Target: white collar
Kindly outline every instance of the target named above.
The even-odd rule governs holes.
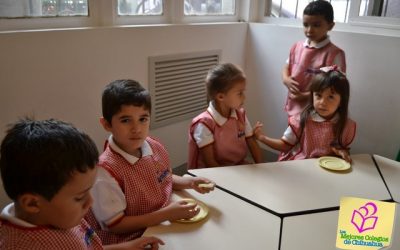
[[[339,117],[340,116],[336,113],[334,116],[334,117],[329,120],[326,119],[322,117],[314,110],[310,113],[312,121],[321,122],[330,121],[334,122],[338,121]]]
[[[330,43],[330,38],[328,35],[327,38],[313,46],[310,45],[310,40],[308,38],[304,41],[303,46],[306,47],[310,48],[314,48],[318,49],[323,47]]]
[[[111,134],[108,140],[109,146],[116,152],[120,154],[123,158],[129,162],[129,163],[134,164],[140,159],[136,157],[130,154],[129,154],[120,148],[114,141],[112,136]],[[153,153],[152,149],[149,144],[145,139],[141,147],[142,157],[149,156],[153,154]]]
[[[12,224],[24,227],[31,228],[37,227],[37,226],[20,219],[15,216],[15,207],[14,203],[10,203],[3,209],[0,215],[0,218],[4,219],[12,223]]]
[[[225,123],[228,119],[220,114],[216,109],[213,101],[210,101],[209,105],[207,109],[207,110],[213,118],[218,125],[221,126]],[[230,117],[233,118],[238,119],[237,116],[237,115],[234,109],[231,109],[231,112]]]

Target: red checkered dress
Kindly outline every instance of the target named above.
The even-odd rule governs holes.
[[[100,157],[99,166],[107,170],[116,180],[125,196],[127,206],[124,212],[126,216],[137,216],[150,213],[158,210],[168,204],[172,193],[172,173],[167,152],[160,142],[150,137],[146,139],[152,149],[153,153],[152,155],[142,157],[134,164],[129,163],[126,159],[116,152],[108,145]],[[114,234],[110,232],[102,230],[100,225],[96,220],[91,209],[85,217],[94,229],[101,239],[104,245],[114,244],[131,240],[140,237],[143,233],[145,229],[130,233],[118,234]]]
[[[236,111],[237,119],[230,117],[227,119],[226,123],[221,126],[219,126],[209,111],[205,111],[193,119],[189,131],[189,144],[188,165],[189,169],[204,168],[205,166],[204,160],[200,154],[200,150],[194,138],[194,133],[196,126],[200,123],[204,124],[212,133],[214,139],[213,143],[214,151],[214,155],[218,163],[219,163],[223,166],[237,165],[244,164],[247,153],[247,146],[245,132],[246,116],[244,108]]]
[[[334,121],[315,121],[310,117],[309,117],[302,132],[300,128],[300,114],[295,116],[289,117],[289,125],[295,134],[299,141],[298,143],[300,147],[294,147],[295,152],[292,150],[286,153],[280,153],[279,161],[313,158],[317,158],[322,156],[335,155],[331,148],[331,144],[334,143],[334,129],[333,131]],[[346,148],[351,144],[355,136],[356,128],[356,124],[352,119],[348,119],[342,134],[342,139],[343,147]]]
[[[0,249],[15,250],[26,250],[61,249],[70,250],[91,249],[95,250],[99,249],[103,249],[102,244],[99,238],[84,220],[82,220],[81,224],[71,229],[66,230],[62,229],[56,229],[44,226],[36,227],[24,227],[13,223],[4,219],[0,219]]]

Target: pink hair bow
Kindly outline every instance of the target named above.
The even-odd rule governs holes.
[[[344,75],[345,75],[345,73],[341,71],[337,65],[333,65],[331,66],[321,67],[319,70],[326,73],[333,71],[335,71],[339,72]]]

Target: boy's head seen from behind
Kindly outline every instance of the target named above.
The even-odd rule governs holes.
[[[129,80],[117,80],[112,82],[107,85],[103,92],[102,97],[102,111],[104,119],[111,125],[112,117],[120,111],[123,105],[130,105],[138,107],[142,107],[150,112],[151,112],[151,98],[149,92],[145,89],[136,81],[127,79]]]

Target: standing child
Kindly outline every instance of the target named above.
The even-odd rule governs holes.
[[[261,123],[257,122],[254,131],[257,139],[272,148],[281,151],[280,160],[290,160],[311,158],[315,158],[328,155],[338,155],[350,163],[349,146],[355,137],[356,127],[355,122],[348,118],[349,83],[346,77],[334,66],[321,68],[322,72],[318,74],[312,79],[310,89],[311,93],[310,102],[311,102],[301,114],[289,117],[289,126],[281,139],[273,139],[266,136],[261,132]]]
[[[98,177],[92,191],[94,198],[94,204],[86,217],[104,243],[111,244],[122,242],[139,237],[147,227],[157,225],[166,220],[174,221],[174,220],[191,218],[199,212],[196,208],[196,204],[190,205],[183,201],[175,202],[170,201],[172,190],[193,189],[201,193],[209,192],[212,188],[198,186],[203,183],[211,183],[208,179],[197,177],[184,177],[173,175],[170,166],[168,154],[163,145],[157,140],[148,136],[149,131],[151,103],[149,92],[142,87],[138,82],[131,80],[117,80],[107,85],[102,96],[102,110],[103,116],[100,121],[106,131],[111,133],[105,147],[105,151],[100,155]]]
[[[189,131],[189,154],[188,167],[192,169],[197,168],[222,166],[237,165],[246,163],[245,159],[249,148],[255,162],[258,163],[262,161],[261,152],[259,147],[253,136],[253,132],[244,110],[243,106],[245,98],[246,78],[242,70],[230,63],[224,63],[216,66],[209,71],[206,80],[208,95],[211,100],[206,112],[205,111],[193,119]]]
[[[3,185],[7,194],[14,202],[5,207],[0,216],[0,249],[19,250],[65,249],[103,249],[100,239],[88,225],[83,218],[92,203],[92,198],[89,191],[95,181],[96,173],[95,165],[98,160],[98,153],[95,145],[89,137],[69,124],[55,120],[37,121],[26,119],[18,122],[8,131],[1,145],[1,151],[0,166]],[[142,249],[147,246],[157,250],[159,243],[164,244],[159,239],[152,237],[144,237],[134,241],[108,246],[107,249]]]
[[[301,112],[308,103],[310,93],[309,88],[311,79],[315,70],[325,66],[333,65],[337,65],[343,73],[346,71],[345,52],[330,42],[328,32],[335,26],[333,8],[329,2],[322,0],[317,0],[309,3],[304,10],[303,15],[304,34],[308,38],[304,41],[300,41],[293,45],[290,50],[290,54],[287,63],[284,68],[282,74],[283,82],[288,90],[288,95],[286,100],[285,109],[289,116],[294,115]]]

